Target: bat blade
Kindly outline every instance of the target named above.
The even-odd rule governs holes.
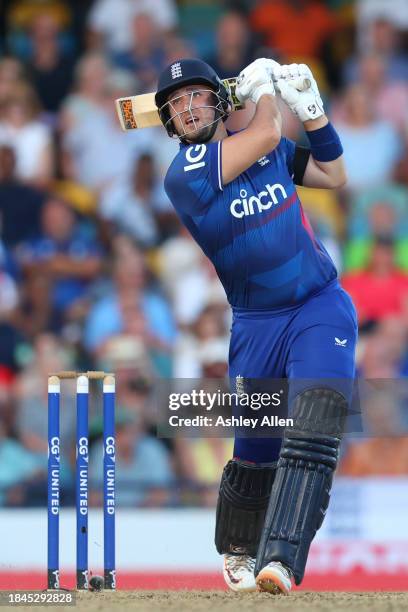
[[[120,98],[115,101],[116,109],[121,126],[124,131],[149,127],[153,127],[162,125],[155,102],[155,93],[144,94]],[[245,108],[245,104],[241,103],[238,99],[235,92],[237,79],[234,77],[223,80],[223,84],[227,89],[231,103],[232,111],[241,110]],[[310,79],[299,77],[294,86],[300,91],[310,87]]]
[[[162,125],[155,102],[155,93],[148,93],[140,95],[124,97],[115,100],[115,104],[117,113],[121,126],[124,131]],[[223,82],[228,91],[231,102],[232,110],[240,110],[244,108],[244,104],[239,101],[235,94],[236,82],[236,78],[223,79]]]
[[[152,127],[162,125],[154,99],[155,93],[148,93],[141,95],[119,98],[115,102],[117,112],[122,129],[126,131],[139,128]]]

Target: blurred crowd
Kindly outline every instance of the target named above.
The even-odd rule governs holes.
[[[0,506],[44,505],[47,449],[47,373],[61,369],[115,371],[117,379],[117,471],[120,503],[133,506],[213,505],[221,467],[231,455],[232,441],[221,439],[159,440],[155,434],[154,390],[158,380],[169,378],[226,377],[230,311],[214,269],[179,223],[163,190],[163,177],[179,145],[160,128],[123,133],[115,115],[114,98],[155,90],[159,70],[177,58],[198,56],[209,62],[222,78],[236,75],[250,60],[267,55],[283,63],[304,62],[311,66],[325,101],[326,108],[342,139],[349,181],[340,193],[299,188],[300,196],[314,229],[329,251],[357,307],[359,319],[358,369],[362,378],[393,379],[408,376],[408,3],[404,0],[96,0],[3,0],[0,10]],[[408,473],[408,444],[400,433],[407,433],[406,398],[391,403],[387,397],[374,403],[367,427],[378,438],[347,443],[341,471],[352,476]],[[62,417],[64,501],[73,502],[75,389],[65,384]],[[91,450],[92,502],[100,504],[102,467],[100,392],[96,388],[91,407]],[[300,142],[305,141],[300,124],[282,107],[285,135]],[[228,120],[231,129],[246,126],[249,111],[241,111]]]

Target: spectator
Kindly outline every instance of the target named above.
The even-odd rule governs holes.
[[[64,0],[14,0],[11,4],[8,14],[8,20],[11,32],[17,31],[21,31],[28,27],[32,20],[38,16],[46,13],[52,16],[58,23],[61,27],[65,27],[69,24],[70,16],[69,4]]]
[[[373,236],[380,235],[391,236],[395,241],[395,264],[402,270],[408,271],[408,211],[407,206],[408,192],[405,188],[395,185],[386,185],[364,191],[351,201],[350,209],[351,213],[348,222],[348,231],[349,239],[346,243],[344,254],[345,268],[349,270],[362,268],[367,265],[373,245]]]
[[[250,18],[253,29],[264,37],[265,43],[273,52],[276,58],[280,58],[283,63],[290,63],[294,61],[306,61],[311,58],[318,57],[322,44],[334,30],[336,26],[334,16],[324,3],[319,0],[276,0],[272,3],[267,0],[261,0],[252,11]]]
[[[143,417],[144,421],[154,422],[155,416],[151,414],[150,398],[153,382],[153,372],[151,359],[141,338],[124,334],[110,337],[105,343],[104,348],[100,353],[100,360],[98,364],[106,371],[114,371],[116,380],[116,393],[117,403],[131,412]]]
[[[40,231],[40,216],[45,196],[38,190],[19,181],[16,176],[16,157],[13,149],[8,146],[0,146],[0,210],[2,238],[6,247],[13,248],[22,242],[34,237]]]
[[[214,56],[209,59],[208,62],[222,79],[237,75],[247,65],[252,61],[253,55],[253,43],[252,38],[247,21],[242,14],[236,11],[229,11],[218,21],[216,35],[216,47]]]
[[[167,65],[176,61],[182,58],[192,58],[197,56],[197,53],[192,42],[186,40],[175,34],[171,33],[166,38],[164,42],[166,54],[165,63]]]
[[[0,323],[0,336],[1,340],[0,345],[0,366],[7,371],[13,380],[20,368],[20,364],[18,360],[18,354],[24,346],[24,339],[18,328],[11,321],[1,320]]]
[[[405,0],[358,0],[356,9],[357,8],[359,27],[363,30],[373,22],[374,20],[387,18],[393,25],[399,29],[404,30],[408,29],[408,12]]]
[[[116,256],[113,265],[113,285],[107,294],[99,299],[92,307],[86,320],[84,334],[84,346],[91,354],[96,352],[109,337],[121,333],[124,329],[126,317],[125,309],[131,309],[134,314],[139,310],[141,319],[146,324],[145,329],[148,334],[163,346],[170,347],[175,335],[173,319],[169,308],[163,297],[147,284],[145,264],[141,252],[126,242],[121,244],[122,253]]]
[[[158,205],[154,201],[158,199],[155,176],[154,160],[150,154],[142,154],[135,165],[132,183],[129,185],[124,182],[115,182],[112,188],[106,190],[101,200],[100,210],[102,217],[114,223],[120,231],[130,236],[142,247],[153,247],[158,241],[158,229],[152,213]]]
[[[18,495],[14,489],[19,485],[27,484],[29,480],[37,478],[41,469],[45,472],[45,455],[42,461],[35,460],[33,456],[18,440],[8,437],[8,433],[5,429],[4,425],[0,420],[0,506],[8,505],[12,500],[14,505],[19,501],[18,505],[23,502],[25,497],[24,492],[21,488]]]
[[[377,234],[386,234],[396,237],[402,238],[408,234],[408,211],[407,207],[408,195],[408,190],[398,185],[386,184],[385,185],[365,190],[352,199],[350,209],[350,213],[347,230],[350,237],[370,237]]]
[[[61,343],[57,336],[47,333],[39,333],[33,344],[31,358],[25,369],[18,377],[16,386],[17,404],[18,408],[17,412],[16,425],[17,432],[25,447],[40,458],[46,456],[47,448],[47,378],[50,372],[69,369],[70,363],[69,353]],[[75,381],[66,381],[64,391],[64,409],[60,414],[62,431],[61,436],[63,447],[68,455],[75,436],[75,415],[74,411],[75,399]]]
[[[141,13],[148,14],[154,19],[161,32],[166,32],[174,29],[177,24],[177,14],[175,5],[173,0],[96,0],[89,15],[88,25],[90,30],[90,43],[93,48],[106,49],[113,54],[129,51],[134,43],[132,28],[132,18]]]
[[[354,477],[389,476],[408,475],[408,439],[404,437],[399,437],[403,426],[400,409],[400,398],[392,390],[391,385],[388,385],[385,391],[380,392],[376,389],[374,393],[369,393],[368,397],[363,397],[365,424],[365,435],[374,436],[370,439],[353,442],[348,446],[347,451],[340,465],[339,474]]]
[[[55,314],[53,310],[50,290],[51,288],[51,279],[38,270],[24,276],[24,279],[20,287],[20,297],[18,306],[13,315],[13,322],[25,339],[29,342],[34,342],[38,335],[58,326],[60,321],[55,321]]]
[[[175,441],[175,459],[179,465],[179,469],[182,479],[192,490],[198,494],[196,497],[198,505],[206,507],[214,507],[217,501],[219,485],[219,475],[220,465],[225,465],[231,457],[233,452],[233,443],[232,439],[215,438],[201,438],[187,439],[177,438]]]
[[[57,20],[51,13],[44,13],[38,15],[32,22],[30,30],[30,38],[32,50],[27,66],[32,81],[44,110],[50,113],[56,113],[71,87],[73,75],[73,60],[68,54],[64,54],[59,39],[59,25]]]
[[[165,66],[166,52],[162,39],[159,34],[159,29],[153,17],[147,14],[142,13],[135,16],[132,21],[133,43],[130,49],[114,56],[114,62],[119,68],[131,71],[136,77],[139,83],[142,92],[146,92],[154,90],[158,76],[161,71]]]
[[[365,52],[358,60],[356,75],[356,82],[363,86],[366,92],[370,98],[375,116],[394,125],[395,129],[399,131],[403,130],[406,113],[406,108],[408,108],[408,83],[401,80],[390,79],[387,73],[387,65],[388,59],[377,52]],[[332,110],[333,119],[336,123],[339,120],[346,120],[347,116],[343,101],[342,105],[336,104]]]
[[[171,498],[171,487],[174,477],[169,455],[161,441],[149,435],[145,432],[139,419],[118,409],[116,428],[116,485],[121,503],[128,506],[152,506],[165,505]],[[93,445],[90,454],[90,479],[94,489],[92,497],[94,503],[101,503],[103,487],[101,468],[103,457],[103,442],[100,441]]]
[[[159,253],[159,272],[160,278],[171,300],[176,319],[180,327],[184,328],[194,323],[211,298],[226,304],[226,298],[221,284],[215,273],[213,266],[207,262],[202,253],[183,227],[177,235],[167,240],[161,247]],[[184,299],[187,294],[190,300]]]
[[[5,57],[0,60],[0,106],[10,98],[17,86],[24,82],[25,78],[24,69],[20,61],[13,57]]]
[[[360,85],[352,85],[344,93],[344,120],[337,123],[337,127],[344,149],[344,155],[348,179],[347,186],[352,190],[367,188],[390,181],[394,167],[402,153],[402,144],[393,126],[389,123],[378,119],[375,115],[372,101],[365,89]]]
[[[48,442],[47,389],[46,383],[49,373],[55,371],[73,369],[71,360],[72,356],[61,341],[60,337],[45,333],[39,333],[35,339],[24,369],[18,376],[15,386],[16,432],[25,449],[30,452],[31,460],[34,465],[38,464],[42,466],[45,474]],[[74,457],[75,441],[75,381],[64,381],[63,394],[63,408],[60,415],[61,441],[61,452],[63,459],[61,463],[61,481],[63,489],[72,487],[73,473],[68,459]],[[41,485],[44,499],[46,488],[44,480]]]
[[[404,307],[404,303],[408,296],[408,276],[396,269],[394,261],[394,244],[392,240],[386,237],[378,237],[375,242],[367,269],[359,272],[343,275],[342,284],[345,290],[349,292],[356,306],[360,325],[369,320],[378,321],[390,315],[401,314]]]
[[[39,115],[40,109],[37,97],[31,87],[22,83],[14,89],[13,93],[4,101],[0,108],[0,144],[11,146],[15,150],[17,162],[16,170],[18,178],[37,186],[46,186],[54,174],[54,166],[52,136],[50,129],[40,121]]]
[[[391,21],[387,10],[387,13],[372,19],[367,20],[362,30],[360,47],[380,55],[386,61],[386,73],[389,80],[408,81],[408,66],[407,55],[401,51],[401,45],[402,39],[401,34],[398,30],[396,24]],[[345,64],[343,69],[344,79],[345,83],[355,82],[357,79],[359,56],[358,54],[350,58]],[[399,20],[406,11],[406,9],[399,14]]]
[[[227,344],[228,344],[226,325],[217,308],[208,305],[199,315],[192,326],[178,337],[174,352],[174,378],[199,378],[203,376],[217,377],[225,375],[225,364],[228,352]],[[207,366],[214,366],[214,370],[206,371]]]
[[[51,287],[51,303],[58,321],[61,318],[61,323],[68,317],[70,309],[74,309],[78,301],[83,300],[90,285],[97,277],[101,270],[101,249],[95,241],[85,236],[81,235],[80,226],[76,224],[75,213],[62,201],[51,197],[45,204],[42,211],[41,222],[42,233],[39,237],[21,244],[18,253],[19,260],[26,274],[41,274],[49,280]]]
[[[3,245],[0,240],[0,321],[6,320],[17,305],[18,301],[18,288],[15,280],[8,269],[8,260],[7,253]]]
[[[92,53],[83,56],[76,67],[76,91],[66,99],[62,108],[61,117],[63,158],[63,171],[66,178],[70,178],[100,193],[115,180],[126,180],[130,175],[135,158],[151,136],[144,130],[126,134],[120,129],[114,108],[111,82],[112,72],[103,55]]]

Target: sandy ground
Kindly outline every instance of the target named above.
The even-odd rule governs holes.
[[[114,593],[109,592],[95,593],[78,593],[76,606],[49,606],[48,609],[81,612],[87,610],[88,612],[120,609],[144,612],[162,611],[175,612],[191,611],[196,612],[211,609],[211,612],[272,612],[284,610],[294,612],[313,611],[320,612],[332,610],[346,612],[363,611],[372,612],[404,610],[408,609],[408,592],[404,593],[317,593],[303,592],[293,593],[287,597],[277,596],[261,593],[238,595],[231,592],[177,591],[170,592],[155,591],[118,591]],[[46,610],[43,606],[28,606],[19,609],[30,610]],[[16,608],[2,606],[2,610],[12,610]]]

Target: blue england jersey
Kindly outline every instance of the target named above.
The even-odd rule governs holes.
[[[260,309],[278,309],[298,305],[329,284],[337,275],[335,267],[327,252],[314,234],[302,208],[293,179],[293,163],[296,144],[283,137],[277,148],[260,159],[230,183],[223,185],[221,172],[222,142],[181,146],[166,175],[165,189],[180,219],[212,262],[225,289],[229,303],[235,308]]]

